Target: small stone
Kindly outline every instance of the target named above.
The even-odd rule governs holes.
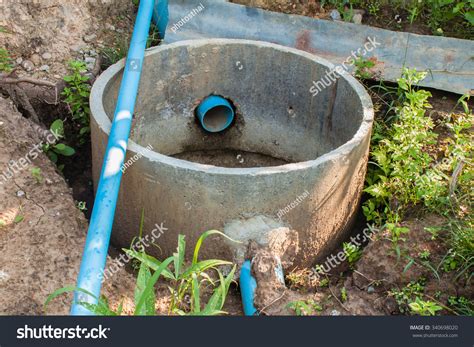
[[[21,190],[19,190],[20,191],[17,191],[16,195],[18,196],[16,197],[21,197],[25,196],[25,192]]]
[[[363,15],[358,13],[353,15],[352,22],[356,24],[360,24],[362,23]]]
[[[108,23],[105,24],[106,29],[113,31],[115,31],[116,27],[115,29],[115,26]]]
[[[47,71],[45,72],[49,71],[50,67],[47,65],[43,65],[38,69],[41,71]]]
[[[48,60],[52,58],[52,55],[48,52],[46,52],[42,54],[42,58],[46,60]]]
[[[88,69],[92,69],[94,67],[96,60],[97,59],[92,57],[86,56],[84,60]]]
[[[91,35],[87,35],[83,37],[83,40],[87,43],[89,43],[93,41],[97,38],[97,35],[93,34],[89,34]]]
[[[21,57],[20,57],[16,59],[16,63],[19,65],[23,62],[23,58]]]
[[[53,184],[53,181],[51,179],[47,178],[46,178],[45,182],[47,182],[45,183],[49,185]]]
[[[331,316],[339,316],[342,314],[337,310],[332,310],[330,313]]]
[[[367,291],[370,295],[371,294],[375,292],[375,288],[373,286],[369,286],[367,289]]]
[[[33,62],[32,62],[28,60],[24,60],[21,65],[25,71],[29,72],[33,70],[35,66],[34,66]]]
[[[32,64],[39,65],[41,62],[41,57],[37,54],[33,54],[30,58],[30,60],[34,63]]]
[[[89,55],[93,57],[96,57],[97,56],[97,52],[93,49],[91,51],[90,49]]]
[[[341,16],[340,12],[336,9],[334,9],[330,12],[330,16],[332,20],[339,21],[342,19]]]

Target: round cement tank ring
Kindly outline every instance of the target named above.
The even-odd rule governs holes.
[[[186,41],[160,46],[147,51],[144,63],[134,122],[126,156],[112,239],[116,246],[129,247],[132,239],[137,236],[142,208],[145,214],[144,235],[148,235],[147,242],[159,244],[162,252],[152,245],[146,247],[148,252],[161,258],[171,255],[176,248],[178,234],[186,234],[189,256],[198,237],[206,230],[217,229],[244,243],[236,245],[217,237],[203,245],[201,256],[242,260],[249,239],[264,244],[276,244],[274,238],[292,234],[293,245],[286,247],[282,259],[284,264],[310,266],[333,250],[347,234],[358,208],[365,177],[373,118],[372,102],[363,86],[345,71],[333,82],[327,75],[335,65],[310,53],[269,43],[244,40],[212,39]],[[120,61],[105,71],[94,84],[91,95],[91,127],[94,183],[96,187],[109,134],[124,63]],[[233,126],[221,133],[208,134],[196,121],[194,111],[201,101],[209,95],[220,95],[234,103],[236,116]]]

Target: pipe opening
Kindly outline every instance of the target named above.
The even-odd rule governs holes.
[[[196,113],[202,127],[208,132],[215,133],[223,131],[231,125],[234,119],[235,113],[234,108],[230,101],[220,96],[212,95],[203,100],[197,108]]]

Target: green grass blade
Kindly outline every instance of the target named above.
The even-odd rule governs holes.
[[[201,309],[200,304],[200,290],[199,286],[200,286],[196,273],[192,273],[192,289],[193,303],[194,307],[193,308],[193,312],[198,313],[199,313]]]
[[[231,265],[234,263],[230,262],[221,260],[213,259],[209,259],[211,260],[205,260],[197,263],[189,267],[181,276],[181,278],[185,278],[189,277],[192,273],[196,273],[203,272],[209,269],[224,265]]]
[[[135,315],[136,315],[140,312],[142,312],[142,308],[145,303],[147,298],[150,296],[150,292],[154,291],[154,286],[157,281],[165,268],[167,268],[172,261],[173,261],[173,257],[170,257],[163,261],[153,275],[149,280],[139,300],[135,310]]]
[[[136,251],[127,249],[123,249],[124,252],[143,263],[144,263],[150,268],[155,271],[160,267],[161,263],[160,261],[153,257]],[[174,274],[168,269],[164,269],[162,275],[166,278],[171,280],[175,280]]]
[[[178,243],[177,252],[173,254],[174,261],[175,277],[175,278],[179,278],[181,273],[181,269],[184,264],[185,250],[186,244],[185,240],[185,236],[180,234],[178,237]]]
[[[137,277],[137,281],[134,294],[135,304],[137,307],[139,301],[143,295],[147,284],[151,277],[150,268],[146,264],[142,262],[140,266],[139,272]],[[145,298],[145,302],[144,306],[141,311],[135,313],[138,315],[155,315],[155,305],[156,297],[154,291],[151,291],[149,295]]]
[[[240,243],[242,242],[236,241],[234,240],[223,233],[219,231],[215,230],[210,230],[205,232],[199,237],[194,250],[193,261],[193,265],[197,263],[198,261],[199,252],[202,245],[202,244],[206,238],[212,235],[220,235],[233,242]]]

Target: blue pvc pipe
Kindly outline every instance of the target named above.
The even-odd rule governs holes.
[[[232,106],[228,100],[220,96],[215,95],[211,95],[206,98],[201,102],[197,108],[197,116],[202,126],[206,131],[214,133],[222,131],[226,129],[232,124],[234,117],[234,110]]]
[[[255,279],[251,273],[251,262],[247,260],[242,265],[240,276],[240,288],[243,307],[244,313],[247,316],[253,316],[257,314],[257,310],[254,305],[255,294],[257,287],[257,283]]]
[[[92,315],[90,311],[78,303],[85,302],[96,304],[100,294],[103,272],[105,265],[116,206],[122,174],[121,168],[125,158],[135,104],[137,96],[144,55],[154,7],[154,0],[141,0],[127,57],[113,121],[104,157],[104,161],[97,190],[77,283],[77,287],[92,293],[96,298],[90,296],[81,292],[75,292],[73,304],[71,310],[71,315]]]

